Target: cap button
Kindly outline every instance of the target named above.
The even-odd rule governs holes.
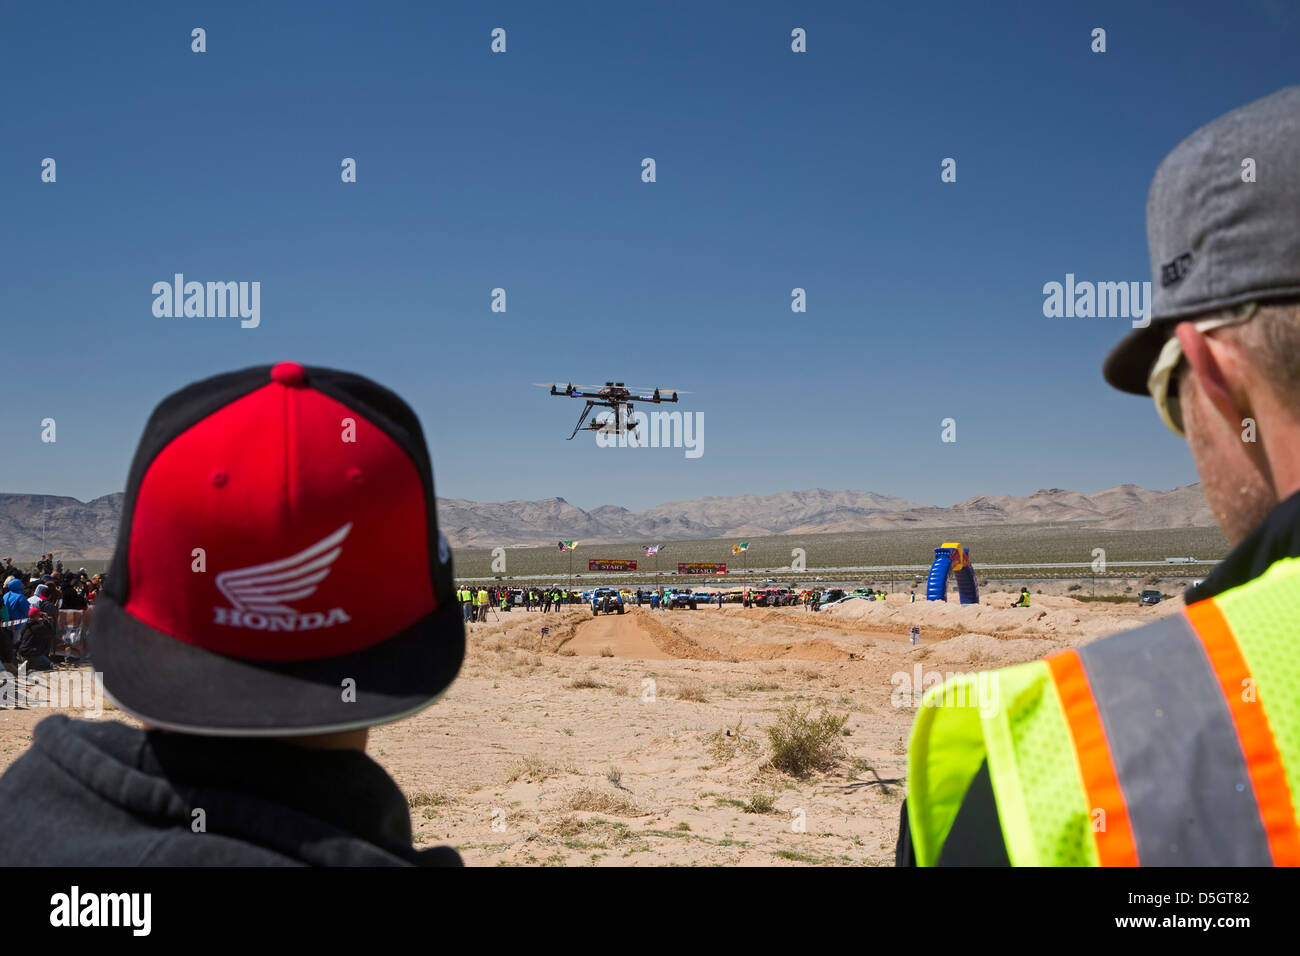
[[[273,381],[288,386],[295,386],[303,384],[306,375],[305,370],[300,364],[292,362],[279,362],[271,368],[271,377]]]

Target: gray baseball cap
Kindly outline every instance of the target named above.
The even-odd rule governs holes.
[[[1102,371],[1107,382],[1125,392],[1147,395],[1147,377],[1173,324],[1189,318],[1249,302],[1300,298],[1300,86],[1292,86],[1229,112],[1193,133],[1169,154],[1156,171],[1147,201],[1147,228],[1153,278],[1149,326],[1132,330],[1107,356]]]

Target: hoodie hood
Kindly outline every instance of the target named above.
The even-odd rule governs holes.
[[[24,590],[21,582],[17,578],[10,580],[7,589],[10,593],[16,594],[21,596]]]
[[[0,778],[0,865],[185,865],[230,866],[266,865],[355,866],[461,865],[458,854],[446,846],[416,851],[412,846],[409,807],[399,788],[381,767],[360,751],[305,748],[277,741],[203,737],[137,729],[113,721],[82,721],[55,714],[34,727],[32,747]],[[60,822],[56,833],[42,823],[50,806],[59,806]]]

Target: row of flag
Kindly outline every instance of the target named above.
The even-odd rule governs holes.
[[[576,549],[578,542],[573,540],[562,540],[558,542],[558,550],[562,552]],[[661,545],[654,545],[652,546],[643,546],[643,550],[647,556],[655,555],[666,549]],[[748,550],[750,543],[746,541],[732,546],[732,551],[734,555]]]

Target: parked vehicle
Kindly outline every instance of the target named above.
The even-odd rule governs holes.
[[[777,588],[767,588],[753,593],[753,600],[756,606],[767,607],[775,607],[786,606],[792,603],[795,598],[788,588],[779,587]]]
[[[669,609],[672,610],[687,608],[694,610],[697,606],[699,598],[688,588],[681,589],[673,589],[668,592]]]
[[[1140,592],[1138,598],[1140,605],[1147,606],[1158,604],[1163,600],[1163,596],[1160,591],[1153,589],[1145,589]]]

